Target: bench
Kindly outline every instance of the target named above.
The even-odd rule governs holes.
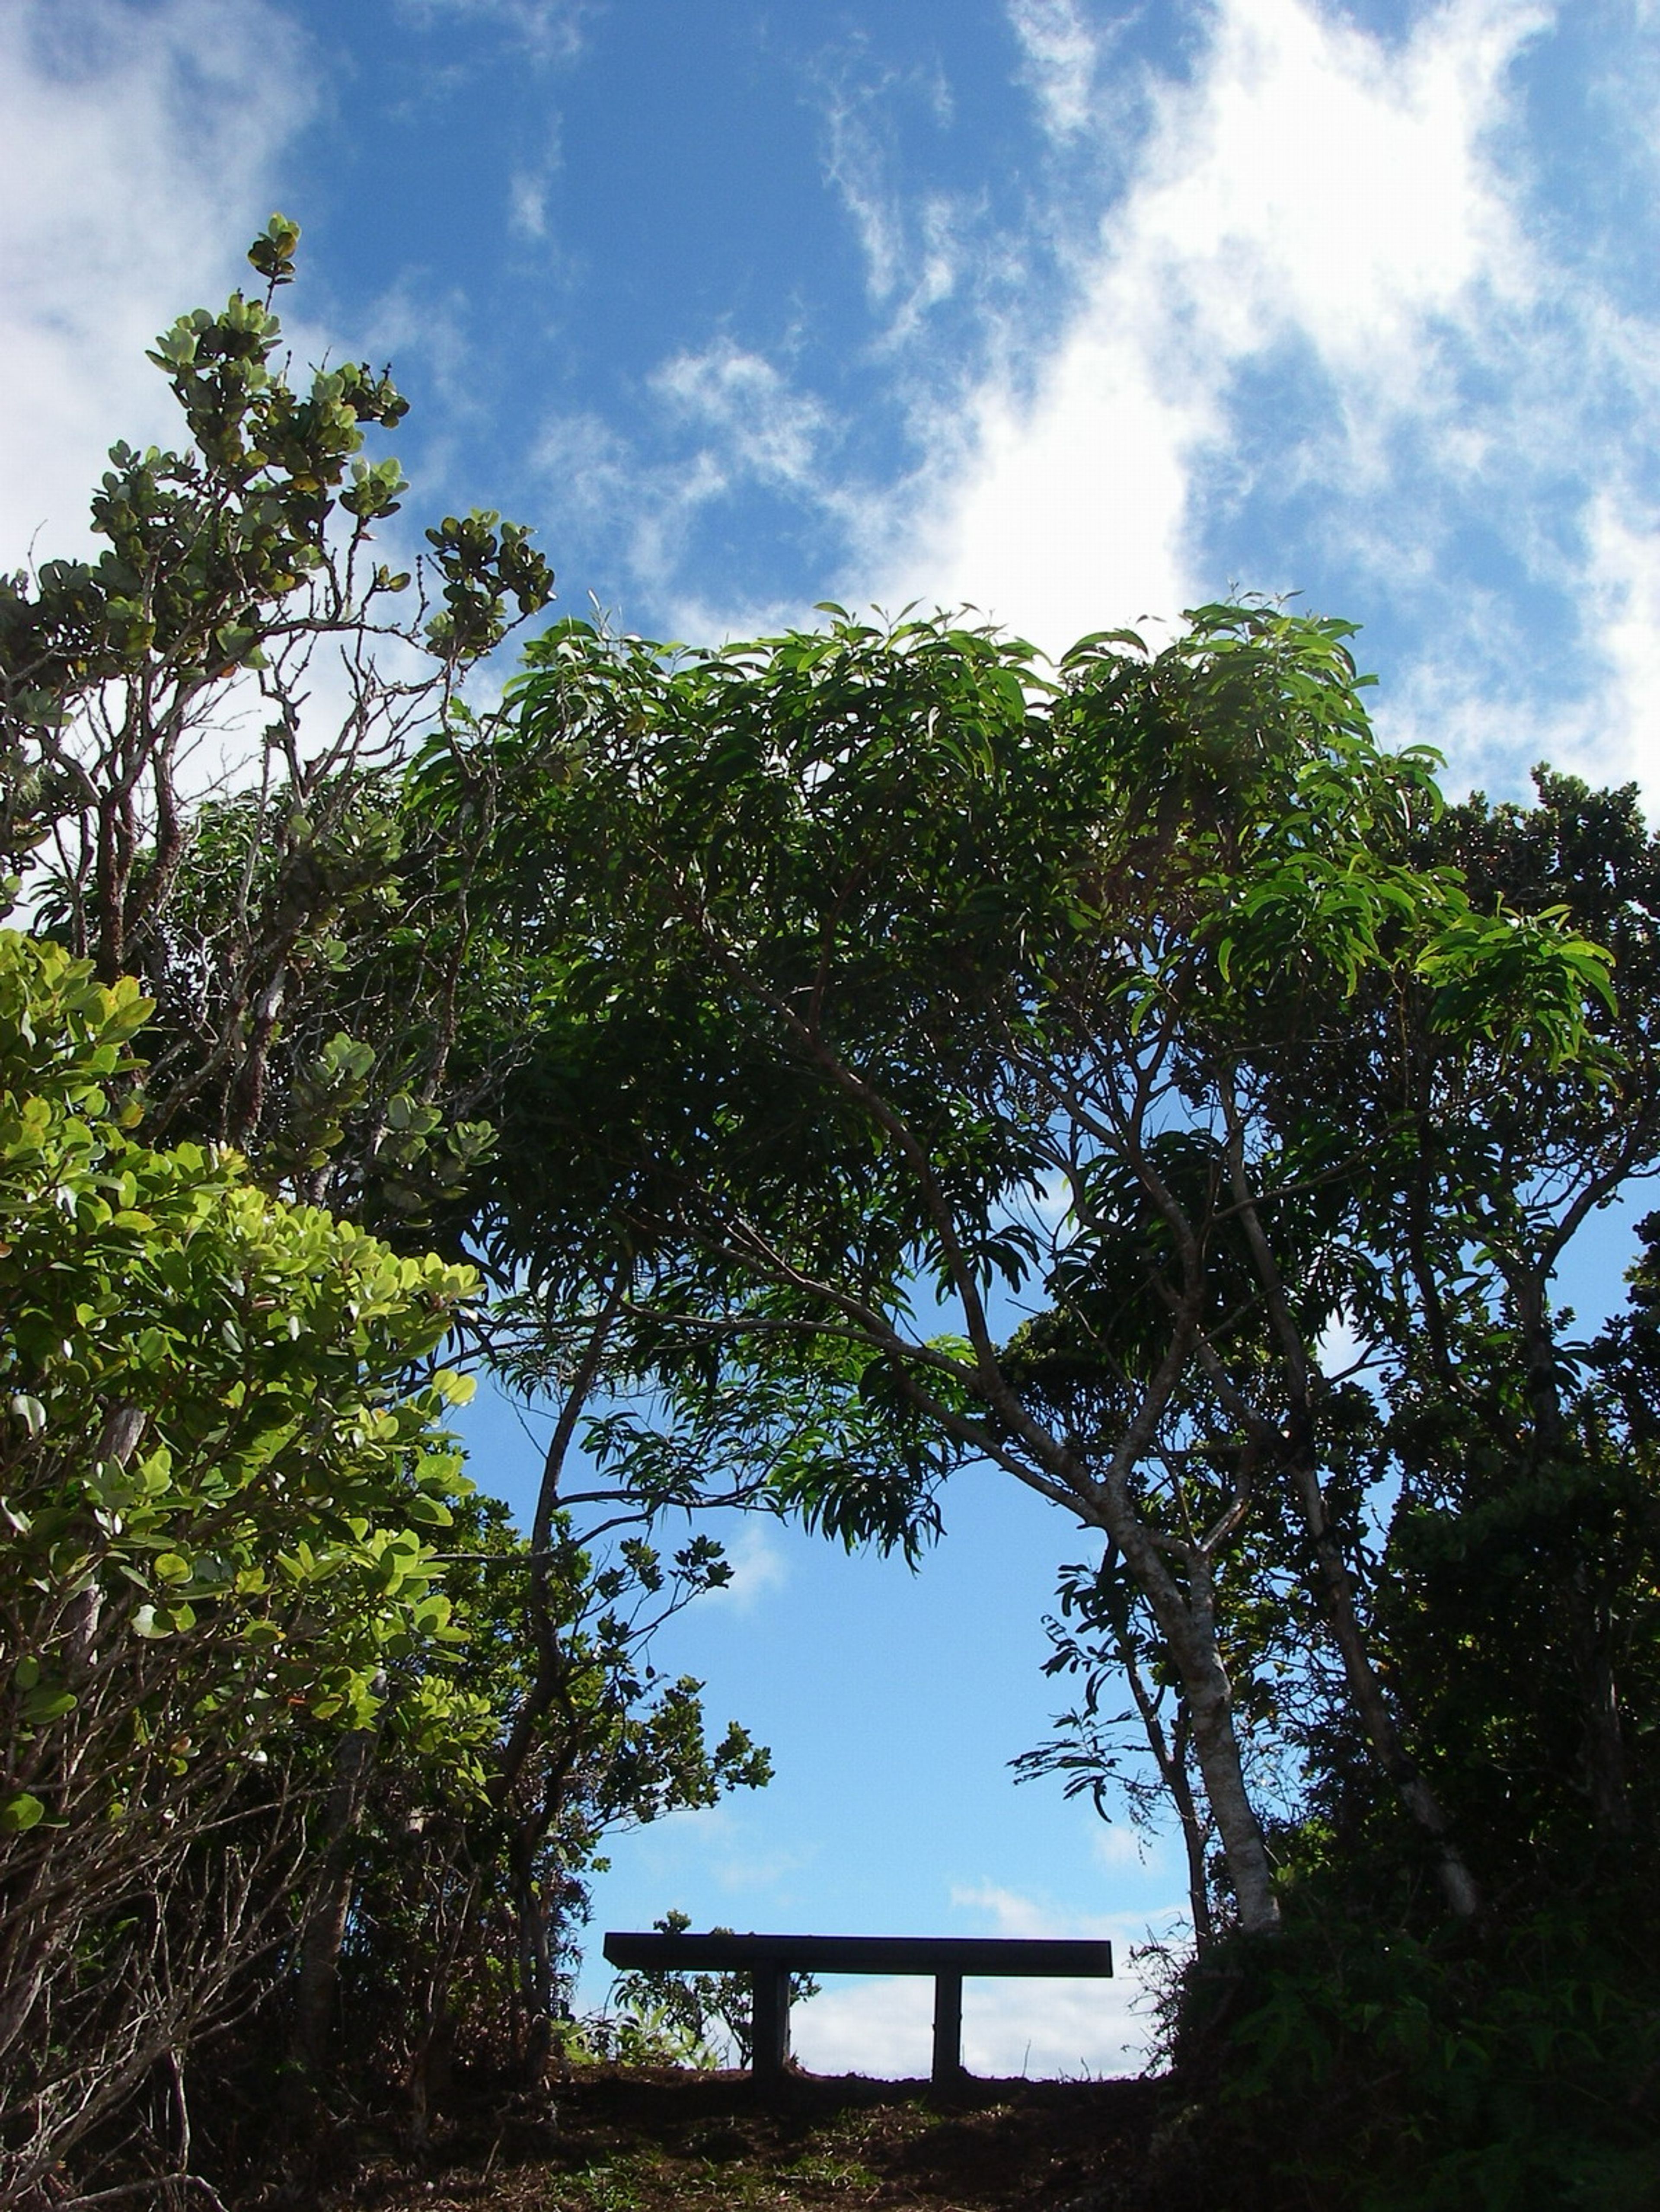
[[[935,1987],[931,2079],[937,2088],[949,2088],[964,2076],[961,2058],[962,1985],[964,1976],[1104,1978],[1113,1975],[1112,1947],[1107,1941],[936,1937],[907,1938],[763,1934],[618,1933],[606,1934],[602,1952],[608,1963],[623,1969],[693,1972],[748,1972],[753,1990],[753,2075],[758,2085],[774,2087],[783,2075],[789,2054],[790,1977],[796,1972],[933,1976]]]

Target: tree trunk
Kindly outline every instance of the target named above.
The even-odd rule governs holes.
[[[293,2048],[307,2079],[315,2085],[325,2078],[328,2070],[338,1985],[338,1964],[353,1892],[355,1872],[351,1847],[373,1766],[376,1730],[361,1728],[343,1736],[336,1753],[335,1772],[325,1809],[324,1854],[301,1942],[295,1986]]]
[[[1191,1547],[1187,1561],[1190,1589],[1184,1595],[1149,1531],[1134,1514],[1125,1496],[1109,1488],[1106,1516],[1119,1525],[1108,1528],[1147,1600],[1180,1677],[1192,1730],[1195,1753],[1233,1888],[1242,1929],[1255,1936],[1278,1932],[1281,1918],[1266,1842],[1245,1782],[1241,1749],[1233,1719],[1231,1688],[1217,1644],[1210,1559],[1201,1546]]]
[[[1627,1783],[1626,1750],[1613,1658],[1613,1633],[1607,1605],[1594,1595],[1583,1559],[1574,1571],[1570,1598],[1574,1620],[1575,1669],[1583,1716],[1582,1757],[1594,1825],[1600,1838],[1610,1842],[1623,1842],[1632,1833],[1633,1818]]]
[[[1184,1703],[1172,1733],[1172,1746],[1167,1784],[1181,1823],[1187,1867],[1190,1905],[1195,1948],[1202,1954],[1213,1940],[1214,1932],[1211,1911],[1206,1849],[1206,1826],[1195,1802],[1187,1766],[1188,1747],[1191,1738],[1191,1721]]]
[[[1116,1641],[1118,1660],[1124,1671],[1156,1767],[1180,1820],[1187,1865],[1190,1907],[1195,1948],[1202,1952],[1213,1939],[1206,1853],[1207,1824],[1195,1801],[1187,1760],[1192,1741],[1191,1718],[1183,1693],[1178,1692],[1177,1711],[1168,1735],[1159,1714],[1158,1696],[1144,1679],[1128,1609],[1114,1604],[1110,1620]]]
[[[1481,1911],[1481,1893],[1455,1841],[1443,1807],[1408,1751],[1367,1646],[1352,1576],[1328,1513],[1315,1450],[1316,1369],[1289,1298],[1249,1179],[1237,1115],[1230,1113],[1230,1180],[1285,1367],[1291,1401],[1285,1433],[1243,1401],[1213,1351],[1206,1363],[1226,1403],[1231,1403],[1262,1449],[1283,1459],[1315,1557],[1321,1607],[1339,1651],[1351,1700],[1378,1761],[1407,1811],[1430,1843],[1443,1895],[1455,1917],[1470,1919]]]
[[[1280,1924],[1280,1906],[1273,1887],[1273,1871],[1262,1832],[1244,1781],[1241,1753],[1232,1715],[1231,1687],[1219,1656],[1186,1661],[1177,1652],[1193,1727],[1195,1750],[1235,1893],[1242,1929],[1250,1935],[1276,1933]]]
[[[1426,1838],[1434,1856],[1438,1880],[1449,1910],[1458,1918],[1473,1919],[1482,1911],[1481,1893],[1461,1853],[1439,1799],[1408,1752],[1371,1656],[1359,1616],[1353,1579],[1327,1513],[1323,1489],[1310,1455],[1304,1449],[1293,1455],[1292,1480],[1317,1564],[1323,1610],[1340,1653],[1350,1697],[1378,1760],[1408,1814]]]

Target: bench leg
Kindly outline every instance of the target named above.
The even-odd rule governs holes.
[[[932,2083],[936,2089],[953,2088],[962,2079],[964,2073],[961,2057],[962,1974],[941,1972],[936,1974],[933,2045]]]
[[[782,2076],[789,2053],[790,1975],[788,1970],[769,1965],[755,1966],[752,1974],[753,2076],[759,2084],[774,2087]]]

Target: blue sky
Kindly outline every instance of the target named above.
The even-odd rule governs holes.
[[[535,523],[569,610],[595,599],[629,628],[702,639],[806,617],[816,600],[975,603],[1055,651],[1083,630],[1154,618],[1243,585],[1359,620],[1385,733],[1441,745],[1452,782],[1516,792],[1541,755],[1603,779],[1660,783],[1659,170],[1651,119],[1660,92],[1660,10],[1649,0],[0,0],[0,560],[75,549],[106,445],[170,434],[167,399],[142,351],[172,314],[238,282],[241,248],[273,206],[305,227],[295,348],[390,356],[416,407],[397,444],[415,487],[403,524],[477,503]],[[1073,1534],[988,1480],[964,1484],[947,1543],[916,1578],[775,1530],[739,1532],[740,1588],[678,1627],[669,1656],[775,1746],[781,1778],[765,1796],[626,1844],[598,1904],[602,1923],[642,1924],[673,1903],[699,1919],[862,1929],[1135,1930],[1179,1893],[1173,1863],[1143,1864],[1051,1792],[1012,1790],[1003,1763],[1043,1729],[1039,1613]],[[979,2034],[982,2063],[1113,2063],[1123,2025],[1116,1997],[1017,1990]],[[926,1994],[903,1986],[827,1995],[800,2021],[808,2057],[921,2063]],[[504,1416],[477,1420],[481,1477],[522,1489],[534,1456]]]

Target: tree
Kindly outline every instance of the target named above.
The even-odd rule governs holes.
[[[130,981],[106,988],[61,951],[0,932],[0,1382],[9,1406],[0,1443],[0,1613],[9,1671],[0,1687],[0,2066],[8,2087],[0,2134],[0,2200],[16,2203],[167,2056],[177,2062],[257,1957],[288,1932],[329,1745],[381,1714],[389,1671],[404,1679],[389,1723],[407,1742],[476,1774],[489,1716],[448,1675],[444,1656],[456,1636],[429,1540],[449,1524],[459,1462],[439,1423],[464,1386],[440,1371],[410,1386],[473,1285],[465,1269],[397,1256],[361,1231],[252,1188],[234,1154],[145,1146],[119,1097],[145,1005]]]
[[[1061,1613],[1044,1622],[1052,1647],[1045,1674],[1083,1676],[1080,1704],[1055,1717],[1056,1735],[1010,1761],[1020,1782],[1061,1776],[1067,1800],[1088,1795],[1099,1818],[1110,1822],[1114,1801],[1120,1802],[1144,1837],[1155,1837],[1173,1809],[1178,1824],[1186,1863],[1189,1919],[1195,1950],[1206,1952],[1215,1936],[1209,1862],[1215,1835],[1207,1807],[1195,1786],[1191,1722],[1183,1692],[1141,1595],[1110,1547],[1093,1572],[1081,1565],[1064,1568],[1060,1589]],[[1104,1698],[1116,1701],[1127,1690],[1132,1705],[1114,1714],[1103,1713]],[[1230,1679],[1237,1686],[1240,1670],[1230,1665]]]
[[[1650,1985],[1660,1850],[1660,1771],[1655,1766],[1657,1498],[1652,1224],[1644,1224],[1625,1310],[1596,1331],[1566,1307],[1553,1273],[1568,1241],[1614,1193],[1628,1198],[1654,1170],[1657,852],[1631,790],[1602,793],[1541,769],[1535,805],[1493,805],[1479,796],[1418,827],[1400,853],[1418,866],[1456,865],[1473,903],[1548,915],[1609,949],[1617,992],[1591,996],[1580,1049],[1543,1069],[1499,1036],[1462,1041],[1436,1023],[1433,976],[1391,992],[1365,975],[1341,1005],[1346,1026],[1282,1075],[1278,1115],[1339,1125],[1370,1164],[1353,1188],[1353,1283],[1343,1360],[1366,1384],[1350,1396],[1346,1447],[1326,1420],[1325,1455],[1373,1651],[1399,1725],[1430,1766],[1438,1798],[1479,1866],[1488,1907],[1475,1925],[1439,1923],[1414,1838],[1310,1636],[1307,1588],[1256,1563],[1229,1626],[1250,1627],[1275,1690],[1270,1739],[1292,1755],[1296,1786],[1275,1836],[1291,1936],[1268,1960],[1227,1945],[1181,1991],[1175,2052],[1213,2121],[1207,2154],[1248,2205],[1308,2194],[1340,2205],[1639,2202],[1651,2179],[1660,2066]],[[1087,1781],[1095,1743],[1060,1740]],[[1316,1664],[1297,1666],[1299,1632]]]
[[[1412,1643],[1444,1673],[1455,1618],[1464,1618],[1463,1692],[1496,1661],[1510,1675],[1507,1695],[1493,1673],[1483,1686],[1489,1732],[1506,1702],[1513,1713],[1502,1765],[1535,1799],[1528,1829],[1559,1869],[1590,1850],[1621,1855],[1655,1811],[1635,1797],[1642,1765],[1633,1756],[1657,1687],[1650,1668],[1656,1533],[1651,1400],[1642,1363],[1650,1330],[1646,1265],[1639,1268],[1625,1314],[1595,1342],[1586,1343],[1552,1279],[1570,1241],[1618,1194],[1628,1194],[1660,1167],[1660,848],[1645,829],[1634,788],[1600,793],[1541,769],[1533,808],[1471,801],[1448,812],[1436,841],[1481,896],[1498,887],[1522,911],[1554,910],[1609,949],[1618,989],[1614,1003],[1592,1008],[1593,1049],[1546,1086],[1511,1084],[1502,1112],[1468,1127],[1462,1093],[1416,1024],[1396,1036],[1395,1079],[1414,1107],[1414,1146],[1390,1178],[1420,1255],[1395,1286],[1398,1308],[1376,1324],[1395,1350],[1392,1432],[1406,1480],[1391,1559],[1418,1601]],[[1442,1702],[1421,1679],[1411,1690],[1428,1709]],[[1459,1722],[1450,1711],[1439,1727],[1455,1742]],[[1536,1656],[1517,1665],[1523,1638]]]
[[[354,362],[318,368],[302,389],[290,381],[273,298],[293,277],[299,227],[277,214],[249,251],[265,294],[181,316],[150,354],[178,398],[192,443],[180,453],[117,446],[91,511],[106,548],[94,564],[58,560],[0,581],[0,858],[45,928],[109,982],[134,973],[158,1007],[146,1114],[152,1134],[234,1142],[275,1182],[307,1171],[319,1200],[353,1111],[362,1135],[352,1150],[360,1183],[381,1152],[403,1192],[382,1212],[418,1212],[422,1160],[451,1188],[483,1133],[437,1127],[453,986],[449,940],[425,957],[422,908],[402,889],[392,774],[433,720],[467,723],[463,679],[514,626],[551,599],[552,574],[522,526],[480,512],[429,527],[427,556],[397,571],[374,550],[407,488],[396,459],[363,457],[366,432],[395,428],[408,410],[388,372]],[[382,997],[367,1038],[354,1038],[341,979],[351,945],[367,929],[403,955],[395,996]],[[445,878],[446,912],[465,942],[465,855],[456,852]]]
[[[1590,1341],[1559,1300],[1552,1279],[1569,1242],[1612,1198],[1655,1172],[1660,1146],[1654,1077],[1660,865],[1631,791],[1600,793],[1541,769],[1536,806],[1493,806],[1480,797],[1447,811],[1424,837],[1425,858],[1458,865],[1475,897],[1556,915],[1609,948],[1618,996],[1590,1004],[1585,1049],[1539,1082],[1507,1058],[1499,1040],[1460,1054],[1435,1027],[1423,992],[1385,1006],[1364,985],[1351,1005],[1349,1050],[1311,1061],[1305,1079],[1371,1146],[1372,1181],[1364,1197],[1378,1261],[1359,1287],[1351,1319],[1368,1347],[1379,1397],[1374,1487],[1395,1500],[1374,1581],[1396,1696],[1438,1746],[1446,1784],[1511,1893],[1629,1849],[1647,1820],[1633,1752],[1655,1689],[1649,1671],[1653,1482],[1647,1292],[1640,1269],[1625,1315]]]
[[[459,756],[492,727],[464,698],[467,674],[551,596],[551,574],[521,526],[479,512],[429,528],[427,553],[400,573],[380,547],[405,489],[395,460],[365,457],[365,437],[406,412],[389,372],[348,362],[293,377],[272,303],[293,274],[298,228],[276,216],[249,252],[264,293],[181,317],[152,353],[179,399],[189,439],[174,453],[116,447],[93,512],[107,548],[94,563],[52,562],[0,583],[0,866],[38,939],[91,964],[132,1022],[146,992],[145,1061],[121,1058],[106,1088],[77,1093],[65,1142],[100,1150],[106,1109],[139,1160],[167,1162],[182,1194],[195,1175],[316,1255],[351,1251],[396,1267],[371,1230],[410,1255],[410,1283],[449,1279],[426,1248],[465,1241],[465,1194],[493,1137],[474,1109],[512,1065],[509,973],[483,990],[508,1040],[497,1063],[449,1076],[462,974],[476,993],[492,965],[470,888],[482,817],[426,842],[404,797],[409,752],[437,724]],[[628,1539],[606,1556],[593,1552],[556,1495],[562,1445],[530,1545],[472,1508],[460,1547],[429,1576],[433,1623],[448,1617],[447,1673],[431,1679],[423,1645],[379,1655],[376,1690],[315,1722],[293,1706],[254,1783],[234,1759],[216,1767],[239,1806],[273,1789],[282,1813],[244,1902],[271,1971],[243,1973],[253,1934],[192,1952],[220,1981],[130,2014],[136,2054],[236,1987],[235,2001],[265,2002],[265,2059],[288,2039],[307,2080],[326,2091],[342,2008],[411,2063],[417,2091],[489,1944],[516,1962],[520,2054],[544,2021],[602,1830],[764,1778],[765,1759],[738,1729],[706,1744],[696,1683],[659,1681],[646,1655],[654,1621],[724,1574],[717,1547],[696,1538],[669,1562],[647,1540],[653,1504],[623,1498],[589,1517]],[[88,1361],[124,1358],[126,1323],[115,1295],[78,1313]],[[178,1391],[210,1396],[226,1380],[211,1330],[200,1355],[167,1336]],[[481,1301],[447,1294],[435,1329],[476,1361],[491,1316]],[[319,1353],[319,1418],[353,1419],[356,1383]],[[194,1509],[152,1468],[157,1528]],[[534,1387],[563,1390],[570,1364],[542,1344]],[[132,1266],[148,1236],[143,1204],[121,1205]],[[447,1684],[454,1743],[430,1727],[434,1680]],[[415,1389],[431,1347],[412,1330],[398,1340]],[[100,2075],[106,2105],[143,2070],[137,2057]],[[362,1520],[346,1480],[314,1510]],[[301,1293],[260,1328],[307,1324]],[[568,1393],[567,1446],[589,1397],[585,1382]],[[226,1869],[209,1850],[192,1861],[210,1893]]]
[[[535,979],[521,1065],[501,1104],[502,1159],[483,1221],[488,1257],[556,1306],[609,1274],[629,1355],[693,1431],[743,1402],[751,1464],[818,1523],[843,1536],[914,1543],[942,1478],[966,1455],[987,1459],[1110,1538],[1149,1607],[1177,1674],[1242,1923],[1261,1932],[1277,1924],[1271,1864],[1245,1778],[1218,1627],[1219,1564],[1272,1489],[1309,1547],[1325,1625],[1376,1754],[1426,1832],[1452,1902],[1468,1912],[1474,1887],[1377,1679],[1349,1559],[1321,1475],[1319,1338],[1352,1297],[1356,1196],[1371,1158],[1340,1128],[1276,1115],[1274,1076],[1328,1042],[1359,980],[1430,993],[1433,1024],[1544,1069],[1578,1049],[1603,969],[1593,948],[1550,921],[1475,908],[1452,873],[1390,854],[1438,806],[1426,758],[1380,753],[1367,732],[1342,627],[1256,608],[1213,608],[1158,655],[1124,633],[1084,641],[1050,678],[1021,641],[914,619],[883,633],[837,616],[829,632],[683,656],[567,623],[532,648],[514,723],[489,750],[492,837],[478,864],[501,939]],[[438,814],[464,804],[483,772],[436,743],[419,775]],[[1037,1358],[1010,1301],[1035,1291],[1055,1316],[1056,1341]]]
[[[497,1502],[475,1498],[458,1506],[442,1581],[465,1639],[456,1651],[453,1680],[490,1716],[478,1766],[460,1776],[429,1750],[380,1731],[367,1741],[349,1828],[344,1822],[331,1883],[319,1883],[310,1979],[302,1960],[295,1990],[297,2052],[312,2082],[374,2104],[398,2095],[418,2137],[446,2089],[453,2058],[502,2074],[533,2070],[548,2049],[551,2017],[568,2009],[575,1934],[587,1913],[587,1881],[610,1837],[679,1808],[712,1805],[727,1790],[764,1784],[769,1761],[735,1723],[710,1744],[695,1679],[661,1680],[646,1656],[652,1628],[725,1571],[702,1553],[666,1561],[637,1540],[611,1565],[583,1551],[565,1514],[556,1516],[543,1577],[561,1667],[551,1708],[528,1730],[521,1726],[538,1673],[539,1644],[527,1625],[533,1554]],[[503,1741],[522,1731],[524,1746],[509,1768]]]

